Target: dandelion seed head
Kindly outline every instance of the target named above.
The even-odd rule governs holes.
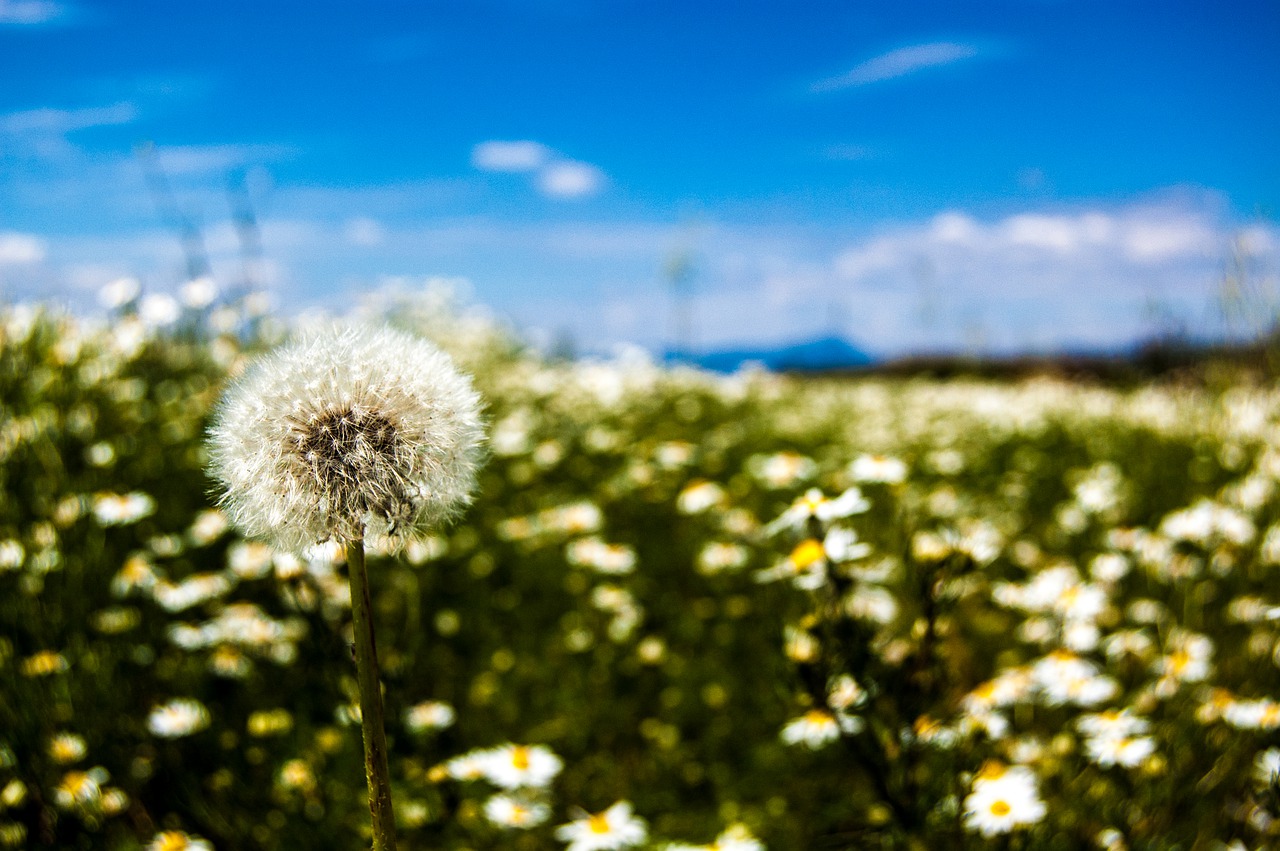
[[[313,332],[258,360],[226,394],[211,432],[211,472],[225,487],[223,506],[230,519],[250,536],[268,539],[284,551],[297,552],[324,540],[350,541],[368,536],[379,546],[395,549],[448,519],[469,502],[481,456],[483,433],[479,396],[446,355],[426,341],[389,329],[335,326]]]

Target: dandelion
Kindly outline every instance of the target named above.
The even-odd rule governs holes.
[[[227,488],[222,504],[233,522],[251,536],[272,540],[283,550],[299,552],[314,543],[334,538],[344,543],[379,536],[400,544],[451,516],[470,499],[479,462],[482,433],[479,398],[463,375],[431,344],[389,329],[332,328],[289,345],[257,362],[225,396],[211,434],[211,472]]]
[[[643,844],[648,838],[647,826],[644,820],[634,815],[631,803],[625,800],[617,802],[605,810],[594,814],[583,813],[579,818],[556,829],[556,837],[569,845],[566,851],[611,851]]]
[[[230,520],[250,536],[267,539],[284,552],[301,553],[317,543],[330,541],[345,546],[351,597],[360,711],[375,851],[395,848],[395,828],[364,545],[369,538],[380,551],[395,551],[452,516],[470,500],[480,460],[483,432],[478,394],[443,353],[427,342],[394,330],[331,327],[288,345],[256,363],[224,397],[210,436],[211,473],[226,487],[222,504]]]

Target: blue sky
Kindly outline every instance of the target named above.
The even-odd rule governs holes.
[[[1219,302],[1224,269],[1243,263],[1252,297],[1249,316],[1267,314],[1280,260],[1276,215],[1280,173],[1280,6],[1270,0],[1218,4],[1016,0],[996,2],[678,3],[661,0],[501,0],[351,4],[276,2],[199,4],[0,0],[0,295],[91,304],[103,284],[131,275],[149,292],[178,292],[188,273],[175,225],[147,181],[161,172],[220,284],[229,290],[245,278],[229,185],[258,219],[262,254],[252,273],[282,310],[351,304],[353,294],[440,278],[463,281],[477,300],[538,340],[568,335],[589,351],[631,341],[658,350],[671,340],[671,292],[663,271],[675,255],[687,258],[696,343],[702,347],[771,343],[839,332],[878,354],[978,348],[999,351],[1116,346],[1173,325],[1206,335],[1224,331]]]

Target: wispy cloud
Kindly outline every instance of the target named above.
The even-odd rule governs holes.
[[[524,140],[512,141],[492,140],[477,144],[473,149],[471,159],[473,166],[482,171],[509,172],[527,172],[536,170],[541,167],[551,158],[552,152],[546,146],[534,141]]]
[[[45,258],[46,250],[44,240],[29,234],[13,232],[0,232],[0,266],[17,265],[27,265],[41,262]]]
[[[967,44],[951,42],[935,42],[904,47],[877,56],[861,63],[845,73],[818,81],[811,88],[816,92],[828,92],[897,78],[926,69],[950,64],[976,56],[978,52],[977,48]]]
[[[603,172],[591,164],[572,161],[562,161],[550,164],[540,172],[538,180],[539,189],[548,196],[559,198],[577,198],[597,194],[606,182]]]
[[[346,224],[344,230],[344,236],[349,243],[355,246],[366,247],[375,247],[384,243],[386,239],[386,230],[378,221],[372,218],[363,216],[349,220]]]
[[[73,109],[43,108],[16,112],[0,115],[0,133],[21,134],[63,135],[67,133],[92,127],[128,124],[138,117],[138,109],[132,103],[122,102],[106,106]]]
[[[1061,208],[1035,205],[992,218],[958,208],[853,234],[847,226],[710,221],[698,229],[692,301],[697,347],[731,347],[841,333],[870,351],[887,355],[926,350],[1020,351],[1068,346],[1122,346],[1153,332],[1151,304],[1207,335],[1223,329],[1218,299],[1226,259],[1235,244],[1269,285],[1280,268],[1280,229],[1265,223],[1241,229],[1210,196],[1171,196]],[[265,262],[254,277],[291,310],[321,303],[339,308],[385,275],[464,275],[475,282],[478,297],[522,328],[538,327],[572,335],[584,351],[603,351],[627,340],[659,349],[668,344],[670,297],[661,269],[674,248],[687,242],[688,234],[673,222],[644,218],[601,221],[563,213],[533,220],[476,215],[469,203],[420,204],[424,193],[455,190],[408,184],[361,188],[312,186],[277,188],[260,223]],[[78,196],[56,205],[45,226],[0,233],[0,285],[9,297],[91,299],[94,289],[126,273],[157,287],[177,287],[183,262],[179,240],[155,220],[143,185],[137,179],[138,210],[109,234],[67,228],[58,211],[98,200]],[[228,218],[220,183],[211,179],[180,196],[183,209],[199,211],[205,251],[216,279],[236,282],[244,274],[239,232]],[[543,167],[568,166],[545,191],[568,197],[598,188],[603,176],[590,165],[553,159]],[[110,200],[103,213],[117,214],[129,197],[123,189],[107,192],[109,174],[102,174],[92,191]],[[542,169],[519,177],[537,191]]]
[[[472,150],[471,162],[478,170],[490,172],[534,173],[534,185],[543,194],[551,198],[566,199],[586,197],[598,193],[607,182],[603,171],[590,163],[562,158],[554,150],[539,142],[528,140],[508,141],[492,140],[477,144]]]
[[[167,175],[198,175],[223,174],[232,170],[287,159],[295,153],[289,146],[269,144],[229,144],[222,145],[156,146],[155,152],[161,166]]]
[[[65,10],[60,4],[46,0],[0,0],[0,25],[37,25],[51,22],[61,17]]]

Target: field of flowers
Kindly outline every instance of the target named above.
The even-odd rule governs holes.
[[[369,552],[400,846],[438,849],[773,848],[1258,848],[1276,843],[1280,826],[1280,392],[1257,386],[1101,388],[1056,382],[800,381],[763,374],[716,377],[624,355],[609,363],[561,363],[534,356],[484,319],[425,298],[382,305],[394,323],[433,339],[473,376],[487,406],[489,456],[474,503],[461,520],[396,556]],[[156,326],[132,302],[99,323],[25,306],[3,308],[0,329],[0,848],[149,849],[349,849],[362,847],[369,825],[343,551],[328,544],[291,554],[237,536],[206,472],[208,417],[230,377],[285,335],[281,323],[239,304],[191,309]]]

